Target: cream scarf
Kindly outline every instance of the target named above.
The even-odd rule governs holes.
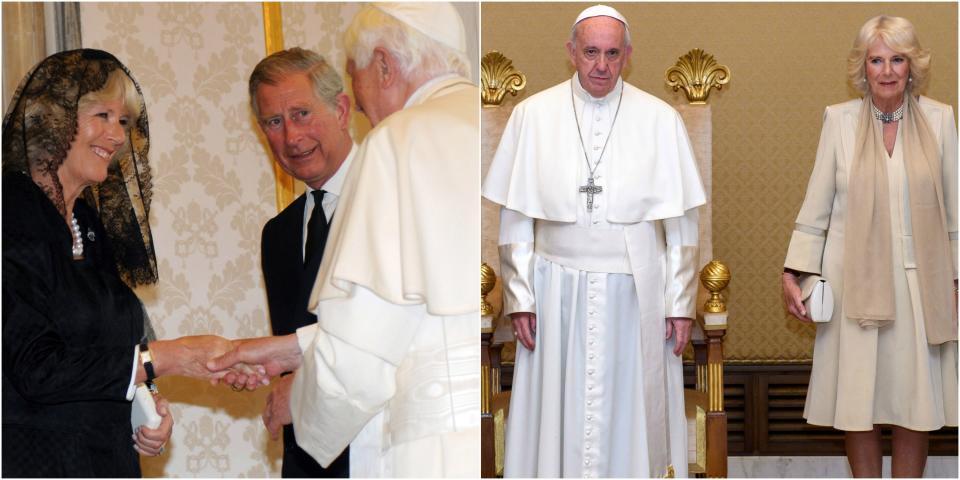
[[[862,103],[856,138],[856,148],[850,175],[844,253],[844,309],[846,317],[857,320],[861,327],[882,327],[895,319],[895,299],[893,283],[891,224],[888,185],[887,158],[880,121],[872,116],[872,100],[868,95]],[[906,92],[905,96],[906,108],[899,126],[902,130],[903,157],[907,174],[914,243],[923,315],[928,343],[935,345],[957,339],[957,312],[953,307],[951,258],[943,201],[941,159],[937,143],[915,97]]]

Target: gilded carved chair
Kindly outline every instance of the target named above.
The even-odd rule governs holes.
[[[687,53],[665,72],[666,84],[675,91],[684,90],[689,104],[676,105],[688,130],[709,203],[700,209],[700,245],[701,289],[699,294],[702,306],[693,337],[693,353],[684,363],[695,365],[695,388],[684,390],[688,425],[688,468],[691,476],[724,477],[727,472],[726,415],[723,408],[723,339],[726,329],[726,308],[720,292],[730,280],[730,273],[723,264],[712,260],[711,189],[712,181],[712,119],[710,106],[706,102],[712,88],[720,88],[729,81],[730,73],[726,67],[718,65],[711,56],[696,48]],[[515,344],[509,320],[501,317],[501,290],[497,284],[499,212],[498,206],[484,199],[482,203],[481,306],[482,312],[482,455],[481,476],[486,478],[503,476],[505,425],[508,416]],[[511,61],[498,52],[492,50],[481,61],[482,129],[482,173],[487,171],[514,103],[508,95],[514,96],[526,86],[526,77],[514,68]]]

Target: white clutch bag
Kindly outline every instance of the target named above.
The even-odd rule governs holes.
[[[805,275],[800,281],[801,295],[808,315],[814,322],[821,323],[829,322],[832,316],[834,304],[834,298],[832,290],[829,283],[823,278],[817,275]]]
[[[131,413],[131,424],[134,431],[141,426],[145,426],[148,428],[154,429],[158,427],[162,421],[162,417],[156,412],[156,404],[152,394],[147,386],[141,383],[136,386]]]

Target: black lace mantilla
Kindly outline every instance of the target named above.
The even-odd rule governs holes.
[[[149,219],[152,182],[148,160],[149,136],[147,114],[141,89],[127,68],[112,55],[101,50],[81,49],[58,53],[46,58],[31,70],[17,88],[3,121],[2,142],[2,170],[20,172],[34,178],[60,212],[65,216],[62,186],[56,173],[66,156],[77,130],[77,108],[79,99],[86,94],[101,89],[112,71],[122,69],[135,85],[140,103],[140,113],[129,129],[126,148],[117,152],[104,182],[86,189],[82,194],[87,203],[96,208],[112,245],[118,270],[124,281],[132,287],[157,282],[157,267]]]

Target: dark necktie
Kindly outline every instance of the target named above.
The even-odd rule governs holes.
[[[322,202],[325,192],[322,190],[315,190],[311,192],[314,198],[314,207],[309,221],[307,226],[308,230],[304,258],[304,267],[310,265],[313,259],[322,255],[329,229],[329,226],[322,206]]]

